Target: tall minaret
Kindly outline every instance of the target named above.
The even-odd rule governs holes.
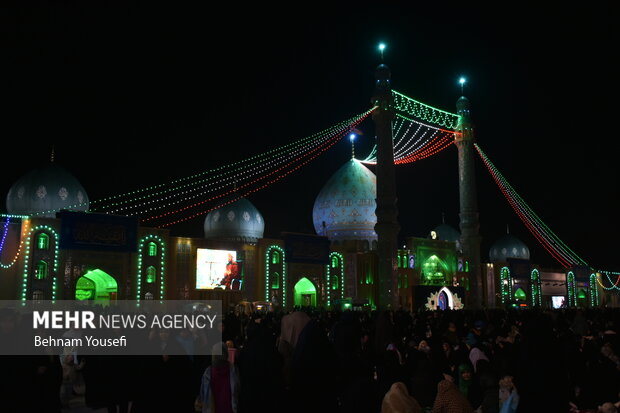
[[[377,188],[376,210],[377,222],[375,226],[375,231],[378,236],[378,274],[379,286],[378,307],[384,309],[390,307],[395,308],[398,302],[396,268],[397,236],[400,228],[397,219],[398,212],[397,207],[393,143],[391,122],[394,116],[392,107],[391,74],[389,69],[386,65],[382,64],[377,67],[375,75],[376,80],[374,94],[371,101],[376,108],[372,116],[375,124],[377,144],[377,162],[376,166]]]
[[[461,242],[464,257],[469,263],[469,273],[470,287],[468,305],[475,308],[480,308],[482,303],[480,256],[479,213],[478,215],[476,184],[475,178],[474,149],[475,136],[470,116],[470,101],[462,95],[456,104],[459,117],[458,124],[456,128],[455,143],[458,149],[458,160],[460,203],[460,218]]]

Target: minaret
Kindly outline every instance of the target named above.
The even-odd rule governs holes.
[[[376,107],[372,116],[375,123],[377,146],[377,162],[376,166],[377,188],[376,210],[377,222],[374,228],[378,236],[378,276],[379,284],[378,307],[385,309],[389,306],[395,308],[398,302],[396,268],[397,236],[400,228],[397,219],[397,205],[393,143],[391,123],[394,116],[392,107],[391,74],[389,69],[386,65],[382,64],[377,67],[375,75],[376,81],[374,93],[371,102]]]
[[[462,95],[456,103],[459,120],[456,128],[455,143],[458,149],[459,190],[460,194],[460,217],[461,243],[464,257],[469,263],[469,273],[470,287],[468,304],[475,308],[480,308],[482,303],[480,256],[479,213],[478,215],[476,184],[475,178],[474,149],[475,136],[470,116],[470,101]]]

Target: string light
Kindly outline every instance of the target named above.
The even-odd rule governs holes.
[[[52,282],[52,301],[56,301],[57,281],[57,273],[59,252],[58,239],[59,239],[58,234],[53,228],[47,225],[39,225],[29,230],[25,243],[26,244],[24,255],[24,265],[21,294],[21,301],[23,302],[27,301],[28,278],[29,268],[28,264],[30,256],[30,240],[33,233],[40,230],[44,231],[48,231],[53,235],[54,247],[53,269]]]
[[[15,255],[9,264],[4,264],[0,262],[0,267],[3,269],[7,269],[12,267],[17,261],[19,257],[26,238],[26,235],[28,232],[30,221],[31,220],[27,219],[23,221],[21,237],[19,245]]]
[[[165,241],[160,237],[153,234],[149,234],[142,238],[139,242],[137,265],[137,270],[136,299],[139,303],[141,296],[143,257],[145,249],[144,246],[147,241],[152,242],[157,241],[159,244],[157,250],[156,259],[159,259],[160,269],[159,273],[160,285],[159,298],[163,301],[165,293]]]
[[[118,207],[107,212],[114,213],[126,211],[164,200],[178,197],[214,185],[221,185],[213,190],[215,190],[231,186],[232,182],[237,182],[244,179],[244,175],[251,176],[253,172],[262,172],[269,166],[285,160],[296,155],[301,151],[306,150],[314,145],[319,145],[335,133],[347,129],[351,123],[358,120],[359,115],[323,131],[260,155],[252,157],[247,160],[233,164],[240,164],[239,168],[233,169],[228,165],[192,176],[197,177],[208,174],[204,179],[195,179],[189,183],[136,197],[132,199],[111,203],[103,208],[107,209],[118,206]],[[135,211],[135,215],[169,206],[168,204],[157,208],[150,208],[145,211]],[[155,198],[132,206],[126,204],[136,203],[142,200]],[[203,195],[204,191],[192,197],[193,198]],[[162,195],[176,191],[178,192],[167,196]],[[182,177],[183,181],[188,179]],[[230,181],[228,185],[224,183]],[[272,156],[267,158],[268,154]]]
[[[271,287],[269,278],[270,276],[270,268],[271,266],[270,253],[273,249],[277,251],[281,254],[282,278],[282,302],[283,308],[286,308],[286,269],[285,252],[283,248],[277,245],[271,245],[266,249],[265,256],[265,298],[266,301],[270,301],[269,291]]]
[[[539,270],[535,268],[531,273],[532,295],[532,306],[542,306],[541,289],[542,289]]]
[[[512,281],[509,267],[502,267],[500,271],[501,302],[504,304],[512,298]]]
[[[396,114],[397,119],[395,123],[396,125],[394,136],[394,164],[400,164],[411,163],[431,156],[445,149],[451,145],[455,137],[461,133],[436,127],[426,124],[399,114]],[[376,144],[369,156],[362,162],[366,164],[376,164]],[[401,132],[406,123],[407,127]],[[413,129],[415,125],[417,128]]]
[[[415,100],[396,91],[393,91],[393,105],[394,109],[405,113],[416,118],[421,119],[426,122],[439,125],[451,129],[456,129],[458,122],[459,116],[455,114],[438,109]]]
[[[292,166],[295,162],[290,162],[286,165],[275,170],[250,182],[245,183],[241,187],[249,187],[255,184],[271,175],[281,172],[280,175],[255,188],[249,189],[242,193],[238,190],[242,189],[237,187],[237,191],[231,190],[227,192],[197,203],[195,203],[179,209],[145,219],[143,221],[161,218],[188,210],[204,204],[214,199],[223,197],[234,192],[235,194],[232,198],[225,202],[211,208],[162,224],[157,227],[167,227],[205,214],[213,210],[220,208],[252,193],[259,191],[289,175],[308,163],[335,144],[343,135],[347,133],[347,129],[338,135],[333,136],[331,140],[326,143],[323,147],[315,148],[308,153],[316,152],[314,154],[298,164],[294,166],[288,171],[284,171],[286,167]],[[365,118],[361,118],[350,127],[354,127]],[[372,112],[374,108],[364,114],[364,117]]]
[[[568,307],[572,307],[576,305],[575,289],[575,277],[573,272],[569,271],[567,275],[567,279],[568,301]]]
[[[498,185],[508,201],[520,218],[526,225],[530,231],[539,241],[548,252],[566,268],[575,265],[588,265],[582,259],[563,243],[533,211],[517,193],[491,162],[477,144],[474,144],[485,165]]]
[[[2,256],[2,252],[4,247],[5,242],[8,231],[8,230],[10,219],[11,218],[7,217],[4,225],[2,239],[1,237],[0,244],[0,257]]]
[[[344,298],[344,285],[345,281],[344,276],[344,258],[342,254],[338,252],[331,252],[329,255],[329,261],[327,265],[326,271],[327,295],[327,307],[330,307],[332,298],[331,294],[332,294],[331,272],[332,272],[332,261],[335,257],[338,261],[340,270],[339,286],[340,290],[340,298]]]
[[[594,273],[592,273],[589,278],[590,282],[589,281],[590,287],[590,301],[591,307],[594,307],[599,305],[599,295],[598,290],[596,286],[596,282],[598,277],[598,274]]]

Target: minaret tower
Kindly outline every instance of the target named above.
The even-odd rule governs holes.
[[[390,70],[384,63],[377,67],[375,75],[376,80],[374,93],[371,102],[376,107],[372,116],[375,124],[377,144],[377,153],[376,176],[377,188],[376,211],[377,221],[375,228],[378,238],[378,277],[379,283],[377,307],[385,309],[389,307],[395,308],[398,302],[397,291],[396,265],[397,237],[400,228],[397,219],[398,212],[397,207],[393,143],[391,122],[394,116],[392,107],[391,74]]]
[[[479,234],[479,217],[477,203],[476,183],[475,179],[474,148],[475,137],[470,115],[470,102],[465,96],[461,96],[456,103],[459,120],[456,128],[455,143],[458,149],[458,161],[460,204],[460,218],[461,242],[464,257],[469,263],[469,273],[470,287],[468,305],[475,308],[480,308],[482,303],[480,255],[480,248],[481,238]]]

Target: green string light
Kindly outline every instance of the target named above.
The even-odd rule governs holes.
[[[512,298],[512,281],[510,273],[510,269],[507,267],[502,267],[500,271],[501,295],[501,301],[503,305]]]
[[[148,244],[145,249],[145,244],[147,241],[152,242],[158,241],[159,245],[154,259],[159,259],[160,269],[160,287],[159,296],[160,300],[163,300],[165,295],[165,241],[160,237],[153,234],[149,234],[142,238],[139,242],[137,266],[137,272],[136,299],[139,303],[141,299],[141,288],[143,260],[144,255],[150,256]]]
[[[21,292],[21,301],[25,302],[27,299],[28,282],[30,251],[31,237],[33,233],[40,230],[49,232],[53,235],[54,251],[54,259],[52,282],[52,301],[55,303],[57,291],[57,275],[59,251],[58,240],[59,239],[58,234],[53,228],[47,225],[39,225],[30,229],[26,238],[24,256],[24,264],[22,285]]]
[[[573,272],[569,270],[567,277],[568,302],[569,307],[572,307],[576,305],[575,286],[575,277]]]
[[[415,100],[396,91],[393,91],[393,105],[394,109],[405,113],[429,123],[436,124],[451,129],[455,129],[458,124],[459,116],[453,113],[452,113],[438,109]]]
[[[280,263],[282,267],[282,282],[281,286],[282,290],[282,304],[283,308],[286,308],[286,294],[287,290],[286,283],[286,270],[285,253],[283,248],[277,245],[271,245],[266,249],[265,254],[265,300],[270,302],[270,296],[269,294],[271,285],[269,280],[270,274],[271,265],[270,252],[273,250],[279,251],[281,255]]]

